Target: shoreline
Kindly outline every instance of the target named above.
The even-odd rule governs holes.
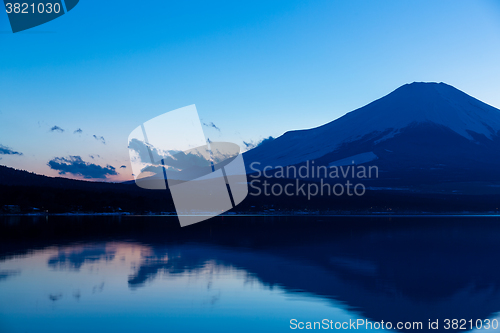
[[[413,213],[409,212],[393,213],[384,212],[354,213],[342,212],[344,213],[310,212],[293,212],[285,213],[263,212],[231,212],[214,216],[212,215],[196,214],[196,216],[231,217],[298,217],[303,216],[332,217],[500,217],[500,212],[451,212],[439,213],[429,212]],[[174,212],[165,212],[145,214],[139,214],[127,212],[111,213],[101,213],[93,212],[91,213],[20,213],[16,214],[12,213],[8,214],[0,213],[0,217],[8,217],[21,216],[25,217],[62,216],[129,216],[134,217],[165,216],[174,217],[179,216]],[[192,216],[190,215],[180,215],[183,216]]]

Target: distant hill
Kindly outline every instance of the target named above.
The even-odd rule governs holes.
[[[0,213],[116,213],[149,214],[176,213],[169,190],[144,190],[134,184],[93,182],[48,177],[6,167],[0,165]],[[373,212],[418,214],[423,212],[432,213],[461,213],[465,211],[497,213],[500,200],[500,196],[495,194],[475,195],[465,195],[445,193],[425,193],[388,190],[367,190],[365,195],[360,197],[339,196],[341,197],[319,196],[309,200],[304,196],[249,196],[232,211],[243,213],[285,214],[306,213],[347,214],[353,213],[368,214]],[[287,184],[287,180],[278,179],[265,179],[273,183]]]
[[[50,213],[87,212],[116,212],[125,211],[134,213],[163,212],[175,212],[169,191],[154,191],[140,189],[134,184],[80,181],[57,177],[49,177],[11,168],[4,166],[0,166],[0,212],[8,213],[10,209],[14,209],[17,212],[35,212],[46,211]],[[7,208],[6,206],[18,206],[19,208]]]
[[[61,177],[50,177],[22,170],[20,170],[0,165],[0,185],[15,186],[37,186],[73,188],[90,188],[94,189],[99,188],[115,188],[121,184],[117,183],[95,182],[75,180]]]

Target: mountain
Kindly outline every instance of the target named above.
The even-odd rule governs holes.
[[[500,181],[500,136],[500,110],[484,103],[449,85],[442,83],[419,83],[405,84],[388,95],[317,128],[287,132],[273,141],[268,142],[247,152],[244,156],[248,171],[262,170],[266,166],[300,166],[307,162],[325,166],[358,165],[376,165],[379,170],[379,178],[371,179],[367,183],[380,186],[432,186],[437,183],[452,182],[487,182],[489,187],[494,182]],[[260,162],[248,169],[253,162]]]

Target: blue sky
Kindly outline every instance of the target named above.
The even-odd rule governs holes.
[[[289,130],[319,126],[385,95],[403,84],[416,81],[446,82],[495,107],[500,106],[500,1],[391,1],[171,1],[112,1],[82,0],[71,12],[47,24],[16,34],[11,34],[6,12],[0,13],[0,164],[54,176],[59,173],[47,165],[51,160],[79,156],[83,162],[116,169],[117,175],[107,174],[108,180],[130,179],[131,175],[128,159],[127,138],[131,131],[145,121],[168,111],[195,103],[201,118],[206,124],[213,122],[220,130],[204,126],[205,134],[213,141],[232,141],[244,147],[243,142],[257,142],[268,136],[278,136]],[[3,146],[22,154],[1,154]],[[56,125],[65,131],[52,130]],[[83,178],[67,173],[66,177]]]

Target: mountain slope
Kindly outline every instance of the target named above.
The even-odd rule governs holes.
[[[470,141],[477,141],[480,137],[494,141],[500,128],[500,110],[486,104],[468,95],[453,87],[443,83],[413,83],[402,86],[388,95],[325,125],[311,129],[288,132],[275,140],[245,153],[245,158],[249,161],[258,161],[265,165],[292,165],[308,160],[316,159],[334,151],[351,142],[372,140],[375,145],[395,137],[406,131],[422,125],[430,125],[436,128],[447,129]]]
[[[500,110],[484,103],[447,84],[441,83],[413,83],[402,86],[386,96],[379,99],[336,120],[317,128],[288,132],[276,139],[245,153],[245,161],[249,174],[256,169],[262,170],[267,166],[273,167],[294,165],[299,166],[314,161],[315,166],[352,165],[376,165],[380,171],[379,178],[365,181],[369,186],[391,186],[426,185],[448,182],[487,182],[487,186],[492,186],[494,182],[500,182]],[[260,162],[251,169],[248,167],[254,162]]]

